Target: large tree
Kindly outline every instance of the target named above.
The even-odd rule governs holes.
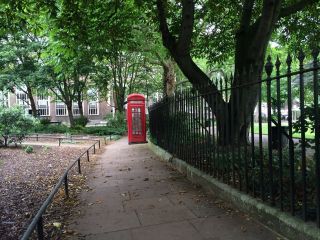
[[[32,116],[37,117],[37,106],[34,97],[35,92],[41,85],[41,80],[40,67],[41,63],[40,59],[40,55],[43,48],[43,40],[25,31],[19,31],[13,32],[4,36],[0,42],[0,55],[1,59],[0,74],[0,89],[5,90],[9,90],[14,93],[17,89],[23,92],[27,95],[32,112]]]
[[[221,144],[227,144],[233,139],[245,140],[247,132],[250,116],[256,106],[260,85],[256,84],[242,89],[232,91],[229,101],[225,101],[217,87],[203,71],[196,65],[192,57],[192,53],[207,55],[208,59],[217,61],[234,54],[234,79],[231,86],[237,86],[257,82],[263,71],[263,65],[267,48],[272,35],[278,29],[285,28],[283,19],[298,18],[300,12],[306,9],[311,11],[307,12],[315,21],[319,21],[319,16],[310,10],[313,4],[320,4],[315,0],[293,1],[275,0],[213,1],[199,1],[189,0],[175,1],[157,0],[157,13],[164,46],[168,49],[182,71],[196,90],[208,97],[208,92],[217,92],[214,98],[206,97],[206,101],[213,110],[218,121],[220,141]],[[232,123],[234,131],[227,135],[226,128]],[[229,121],[225,122],[227,114]],[[208,52],[203,54],[204,50]]]

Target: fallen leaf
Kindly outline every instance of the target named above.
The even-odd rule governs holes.
[[[61,223],[59,222],[54,222],[53,225],[54,227],[59,228],[61,227]]]

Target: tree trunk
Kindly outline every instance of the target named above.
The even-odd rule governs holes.
[[[78,98],[78,105],[80,117],[83,117],[84,115],[83,107],[83,103],[81,99],[80,101]]]
[[[114,90],[114,97],[115,107],[116,111],[119,111],[120,113],[124,112],[125,93],[125,89],[122,87],[115,87]]]
[[[175,91],[176,82],[175,65],[174,61],[170,59],[167,60],[162,62],[163,72],[163,90],[164,96],[169,96],[169,97],[173,96],[173,95]]]
[[[29,86],[27,86],[27,95],[29,99],[32,112],[32,116],[35,117],[37,117],[37,109],[35,101],[33,96],[31,87]]]
[[[83,92],[79,91],[77,93],[77,104],[79,109],[79,113],[80,117],[83,117],[84,116],[83,105],[82,97],[82,93]]]
[[[281,1],[264,0],[260,17],[252,24],[252,19],[254,1],[245,1],[239,30],[236,36],[235,63],[235,68],[234,81],[231,83],[233,88],[230,94],[230,98],[225,100],[223,97],[223,92],[219,92],[217,88],[211,81],[209,77],[195,64],[190,55],[190,50],[193,31],[195,2],[192,0],[186,0],[182,1],[182,14],[179,37],[177,37],[171,33],[167,23],[165,5],[166,1],[158,0],[157,3],[158,15],[163,43],[180,68],[183,73],[188,79],[194,88],[202,95],[216,117],[218,130],[219,134],[218,139],[219,144],[224,145],[228,145],[235,141],[242,144],[246,144],[247,140],[250,117],[253,112],[257,102],[259,94],[260,83],[255,84],[261,75],[263,67],[263,63],[270,38],[280,13]]]
[[[82,82],[79,81],[79,78],[74,78],[78,80],[77,81],[78,86],[76,90],[76,97],[77,103],[79,110],[79,114],[82,118],[84,114],[83,108],[83,104],[82,104],[83,102],[82,93],[84,89]]]
[[[72,108],[72,101],[70,101],[66,102],[66,103],[68,114],[70,125],[71,128],[74,127],[74,118]]]
[[[8,136],[3,136],[4,140],[4,146],[7,147],[8,147]]]

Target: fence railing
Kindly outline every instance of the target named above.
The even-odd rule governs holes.
[[[100,147],[101,142],[99,139],[95,138],[89,138],[87,137],[81,138],[77,135],[74,136],[72,135],[65,137],[59,137],[50,135],[46,135],[40,134],[42,135],[36,134],[32,135],[28,135],[27,134],[26,139],[35,139],[38,143],[39,139],[44,139],[57,140],[58,142],[58,146],[61,146],[61,142],[62,144],[64,140],[67,140],[71,142],[74,141],[95,141],[99,141],[99,149]],[[103,138],[105,144],[107,143],[107,139],[112,140],[112,135],[108,135],[110,136],[101,136],[97,138]]]
[[[84,155],[89,163],[90,159],[90,150],[92,149],[94,155],[96,152],[96,144],[100,150],[101,145],[100,144],[100,140],[92,139],[77,139],[80,140],[87,140],[85,141],[91,140],[95,142],[79,155],[73,163],[68,167],[46,199],[35,216],[20,240],[25,240],[29,239],[35,230],[37,231],[37,236],[39,240],[45,239],[44,230],[43,217],[42,217],[48,207],[52,201],[54,197],[63,185],[66,198],[69,198],[69,194],[68,175],[69,171],[75,167],[77,167],[79,175],[81,172],[81,159]],[[50,137],[53,139],[59,139],[59,145],[60,147],[60,142],[62,138],[58,138]],[[38,135],[34,137],[39,140],[42,137]],[[43,138],[48,138],[48,136],[44,136]],[[28,136],[31,137],[33,136]],[[65,138],[68,139],[70,138]]]
[[[319,133],[320,129],[319,106],[319,76],[318,51],[313,51],[309,65],[304,63],[305,57],[303,53],[299,53],[297,63],[297,71],[292,71],[294,64],[293,60],[289,55],[286,61],[286,69],[281,69],[281,63],[278,58],[274,65],[269,57],[265,66],[266,79],[259,78],[248,84],[237,84],[242,75],[237,74],[228,78],[216,80],[206,86],[197,86],[193,89],[187,89],[177,92],[172,98],[165,98],[151,106],[149,110],[151,140],[158,145],[189,164],[232,186],[293,215],[300,217],[306,221],[315,221],[320,227],[320,148]],[[249,77],[252,70],[242,74]],[[274,66],[277,70],[272,74]]]

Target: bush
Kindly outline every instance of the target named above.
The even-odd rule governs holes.
[[[121,113],[117,112],[113,118],[112,115],[107,115],[105,119],[106,119],[107,123],[106,126],[110,129],[116,130],[118,132],[125,133],[127,130],[127,125],[126,120],[125,113]]]
[[[68,126],[62,124],[60,125],[47,125],[37,124],[33,129],[34,132],[37,133],[66,133],[70,132],[70,130]]]
[[[47,126],[48,125],[49,125],[51,120],[49,119],[51,118],[41,118],[40,120],[40,124],[43,125]]]
[[[33,150],[34,150],[32,146],[26,146],[24,149],[25,152],[29,154],[33,152]]]
[[[21,143],[24,139],[25,137],[35,125],[35,119],[31,117],[26,115],[23,109],[19,107],[14,107],[10,108],[0,108],[0,135],[1,135],[3,139],[2,140],[4,146],[8,146],[9,143],[16,143],[14,144]]]
[[[80,126],[85,127],[89,121],[87,117],[83,116],[81,116],[74,119],[74,125],[76,126]]]
[[[99,126],[95,127],[88,127],[83,129],[83,133],[88,134],[100,136],[111,135],[123,135],[125,132],[125,130],[122,130],[118,128],[115,128],[103,126]]]

